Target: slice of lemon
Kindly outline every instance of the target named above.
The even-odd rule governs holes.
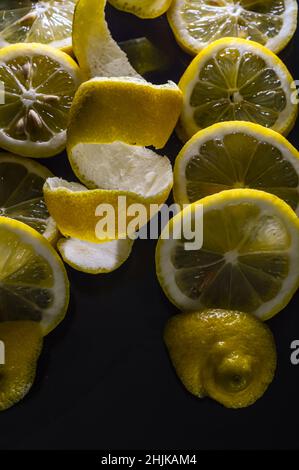
[[[165,329],[164,338],[172,361],[178,375],[187,389],[198,398],[209,396],[229,408],[243,408],[251,405],[264,394],[274,377],[277,359],[274,338],[269,328],[252,315],[240,312],[214,309],[201,312],[179,314],[169,320]]]
[[[109,3],[119,10],[131,13],[141,18],[145,19],[149,19],[156,18],[164,14],[169,8],[173,0],[109,0]]]
[[[67,275],[63,263],[52,246],[35,230],[21,222],[4,217],[0,217],[0,263],[1,267],[0,284],[0,321],[25,320],[34,321],[40,325],[44,336],[55,328],[64,318],[69,303],[69,285]]]
[[[22,399],[29,391],[34,381],[36,370],[36,366],[42,347],[43,341],[41,331],[37,323],[30,321],[16,321],[12,322],[0,322],[0,339],[4,346],[4,364],[0,363],[0,411],[6,410]]]
[[[182,138],[187,140],[199,130],[218,122],[238,120],[254,122],[273,129],[282,134],[287,134],[292,128],[297,117],[298,105],[292,98],[294,94],[293,79],[285,66],[279,58],[265,47],[253,42],[235,38],[227,38],[215,42],[210,45],[195,58],[185,72],[179,84],[184,96],[184,103],[180,123],[180,133]]]
[[[298,6],[296,0],[256,0],[252,1],[244,0],[222,0],[218,1],[210,0],[174,0],[167,14],[170,25],[180,46],[189,53],[196,54],[212,42],[223,37],[238,37],[255,41],[278,53],[288,44],[296,31]]]
[[[94,78],[82,84],[76,94],[71,109],[69,122],[67,146],[69,150],[78,143],[111,143],[119,141],[129,144],[143,146],[153,146],[157,148],[163,148],[168,140],[178,120],[182,104],[182,95],[177,85],[172,82],[164,85],[154,85],[135,78],[106,78]]]
[[[163,157],[148,149],[131,146],[118,142],[110,144],[78,144],[68,153],[74,171],[81,181],[85,183],[91,190],[78,183],[69,183],[58,178],[49,178],[46,182],[44,188],[45,200],[49,211],[64,236],[96,243],[127,237],[137,231],[127,226],[135,213],[130,215],[126,209],[133,204],[141,204],[144,212],[141,216],[140,228],[158,211],[158,207],[166,201],[172,188],[173,178],[171,164],[167,157]],[[106,235],[100,236],[95,232],[100,220],[97,208],[104,204],[108,204],[113,211],[112,218],[111,231],[108,226]],[[119,217],[124,213],[124,223],[119,223]]]
[[[264,321],[271,318],[286,306],[299,286],[299,223],[296,214],[286,203],[274,195],[251,189],[235,189],[209,196],[189,206],[169,222],[170,237],[166,239],[161,238],[158,243],[156,257],[157,274],[161,285],[169,299],[183,311],[195,311],[207,308],[219,308],[237,310],[253,314]],[[200,237],[199,229],[203,226],[203,244],[201,249],[192,250],[183,237],[174,237],[181,227],[181,216],[185,227],[190,219],[193,225],[198,220],[196,236]],[[203,218],[198,208],[203,207]]]
[[[64,261],[73,268],[79,271],[90,274],[98,274],[109,273],[119,268],[128,258],[132,250],[133,241],[129,239],[119,240],[115,240],[104,243],[92,243],[72,238],[67,239],[63,238],[58,241],[57,247]]]
[[[225,190],[237,188],[250,188],[262,190],[274,194],[283,199],[299,214],[299,153],[287,140],[275,131],[253,123],[235,121],[231,122],[220,123],[198,132],[183,148],[176,159],[174,175],[174,191],[176,203],[186,204],[195,202],[209,195]]]
[[[76,63],[71,57],[57,49],[41,44],[17,44],[0,49],[0,79],[4,87],[4,104],[0,104],[0,146],[5,149],[24,156],[35,157],[49,157],[57,154],[65,148],[66,142],[66,129],[69,111],[74,94],[81,81],[81,73]]]
[[[78,0],[75,10],[73,25],[73,34],[72,38],[73,46],[73,50],[81,69],[84,71],[85,76],[89,78],[99,76],[111,77],[112,76],[127,76],[140,77],[139,75],[131,65],[125,53],[113,39],[109,30],[105,17],[105,12],[106,0]]]
[[[72,26],[73,16],[76,0],[45,0],[41,1],[27,0],[2,0],[0,7],[0,47],[18,43],[42,43],[70,52],[72,44]]]
[[[44,236],[50,243],[54,243],[57,239],[58,235],[58,230],[55,222],[49,215],[43,197],[43,187],[45,180],[53,175],[47,168],[34,161],[4,152],[0,154],[0,179],[1,183],[0,190],[0,215],[8,217],[23,222],[35,229]]]

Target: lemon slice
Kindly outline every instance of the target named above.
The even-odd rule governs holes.
[[[58,178],[49,178],[46,182],[44,188],[44,195],[49,212],[56,222],[62,234],[67,237],[71,237],[90,242],[97,243],[131,236],[136,231],[135,227],[129,228],[129,223],[134,214],[128,214],[125,209],[133,204],[140,204],[145,212],[141,217],[142,222],[137,225],[141,228],[158,211],[158,207],[166,201],[172,188],[173,178],[171,164],[167,157],[163,157],[148,149],[132,146],[119,142],[115,142],[111,144],[78,144],[68,153],[74,172],[86,186],[77,183],[70,183]],[[107,227],[106,234],[99,236],[96,232],[97,224],[100,220],[98,206],[108,203],[114,211],[112,216],[111,230]],[[119,224],[119,216],[124,212],[124,223]],[[123,202],[119,202],[120,196]],[[121,204],[125,204],[125,208]]]
[[[69,285],[64,265],[54,249],[37,231],[21,222],[4,217],[0,217],[0,262],[1,266],[0,299],[0,321],[30,320],[40,324],[44,336],[56,327],[64,317],[68,306],[69,296]]]
[[[57,247],[64,261],[73,268],[79,271],[90,274],[98,274],[109,273],[119,268],[128,258],[132,250],[133,241],[128,239],[122,240],[115,240],[104,243],[92,243],[72,238],[66,239],[63,238],[58,241]]]
[[[198,132],[183,148],[176,159],[174,175],[174,188],[175,200],[180,204],[186,204],[195,202],[209,195],[225,190],[237,188],[250,188],[262,190],[276,195],[287,202],[299,215],[299,153],[284,137],[272,130],[252,123],[233,121],[235,122],[220,123]]]
[[[58,234],[58,230],[55,222],[49,215],[43,197],[43,187],[45,180],[53,175],[47,168],[34,161],[3,152],[0,155],[0,179],[1,183],[0,190],[0,214],[27,224],[43,235],[49,242],[53,243],[57,240]]]
[[[144,19],[148,18],[149,19],[156,18],[162,15],[167,11],[171,4],[172,0],[109,0],[109,3],[118,9],[126,12],[131,13],[139,17]]]
[[[76,0],[51,0],[47,1],[13,0],[5,0],[1,2],[0,11],[0,47],[16,43],[42,43],[70,52],[72,43],[72,26],[73,16]]]
[[[0,339],[3,343],[5,348],[4,353],[5,359],[5,363],[0,365],[0,411],[6,410],[22,399],[27,394],[31,387],[35,377],[37,361],[41,352],[43,339],[42,340],[41,330],[36,322],[29,321],[19,321],[15,322],[0,322]]]
[[[117,44],[112,37],[105,18],[105,12],[106,0],[79,0],[76,6],[73,24],[73,34],[72,38],[73,46],[73,50],[81,69],[84,71],[85,76],[89,78],[99,76],[111,77],[112,76],[130,76],[142,78],[131,65],[124,51]]]
[[[169,299],[183,311],[195,311],[207,308],[219,308],[237,310],[253,314],[264,321],[271,318],[286,306],[299,286],[299,224],[297,216],[287,204],[274,195],[251,189],[236,189],[209,196],[191,205],[171,220],[168,228],[170,235],[169,239],[159,239],[156,256],[157,274],[161,285]],[[184,237],[174,237],[181,225],[181,216],[184,224],[190,219],[193,224],[197,221],[203,225],[203,244],[200,250],[187,246]],[[201,204],[203,208],[203,219],[197,209]],[[199,227],[195,235],[200,238]]]
[[[281,51],[291,39],[296,31],[298,6],[296,0],[222,0],[218,1],[208,0],[173,0],[171,7],[168,12],[168,19],[177,41],[181,47],[189,53],[196,54],[213,41],[225,37],[238,37],[255,41],[267,47],[277,53]]]
[[[80,86],[75,96],[71,109],[68,131],[68,140],[67,145],[68,149],[79,143],[111,143],[119,141],[129,144],[143,146],[153,146],[157,148],[163,148],[168,140],[178,120],[182,104],[182,95],[180,90],[173,82],[163,85],[154,85],[135,78],[101,78],[92,78]]]
[[[60,153],[66,146],[66,129],[69,111],[74,94],[81,81],[81,74],[77,65],[71,57],[55,48],[40,44],[17,44],[0,49],[0,79],[4,86],[4,104],[0,106],[0,146],[5,149],[24,156],[35,157],[48,157]]]
[[[240,312],[215,309],[192,313],[180,314],[170,319],[165,328],[164,338],[172,361],[178,375],[185,386],[191,393],[200,398],[208,396],[216,400],[228,408],[243,408],[251,405],[264,394],[274,377],[276,366],[276,349],[273,336],[269,328],[252,315]]]
[[[282,134],[287,134],[292,128],[297,117],[298,105],[291,100],[294,93],[292,86],[293,80],[287,69],[280,59],[263,46],[253,42],[235,38],[227,38],[215,42],[209,46],[195,58],[185,72],[179,84],[184,96],[184,102],[180,125],[181,129],[180,134],[183,139],[188,139],[199,130],[207,127],[217,122],[238,120],[254,122],[273,129]]]

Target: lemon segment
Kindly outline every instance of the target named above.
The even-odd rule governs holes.
[[[80,66],[87,78],[102,76],[108,77],[115,76],[131,76],[141,78],[131,65],[125,53],[117,44],[112,37],[105,18],[105,12],[106,0],[79,0],[76,6],[73,24],[73,34],[72,38],[73,44],[73,50]]]
[[[172,362],[180,379],[186,388],[194,395],[199,398],[209,396],[228,408],[243,408],[252,405],[264,394],[274,377],[277,362],[275,343],[270,329],[252,315],[240,312],[214,309],[199,312],[179,314],[169,320],[165,328],[164,337]]]
[[[179,86],[183,93],[183,109],[180,120],[179,132],[182,139],[187,140],[199,130],[219,122],[228,121],[250,121],[273,129],[282,134],[287,134],[292,128],[296,120],[299,105],[291,99],[294,94],[293,79],[283,62],[273,53],[257,43],[236,38],[226,38],[213,43],[200,53],[191,63],[180,80]]]
[[[169,8],[171,4],[172,0],[109,0],[109,3],[119,10],[134,14],[139,17],[145,19],[151,19],[156,18],[164,14]]]
[[[159,281],[167,297],[183,311],[195,311],[207,308],[219,308],[237,310],[251,313],[263,320],[267,320],[279,312],[287,305],[299,286],[299,225],[297,216],[287,204],[276,196],[264,192],[251,189],[234,189],[209,196],[189,206],[171,220],[167,229],[171,235],[167,239],[159,238],[156,254],[156,268]],[[197,229],[193,238],[199,235],[199,230],[203,227],[203,243],[201,249],[186,247],[184,234],[176,239],[174,234],[178,233],[182,223],[186,225],[190,219]],[[197,210],[199,206],[203,208],[203,215]]]
[[[0,145],[5,149],[23,156],[36,157],[49,157],[57,154],[65,148],[66,142],[66,130],[69,111],[74,94],[82,79],[80,70],[75,62],[66,54],[52,47],[40,44],[17,44],[0,49],[0,79],[4,86],[4,104],[0,105]]]
[[[1,2],[0,11],[0,47],[18,43],[42,43],[54,47],[59,48],[66,52],[70,52],[72,44],[72,23],[76,0],[51,0],[47,1],[13,0],[5,0]]]
[[[0,322],[0,339],[3,343],[5,348],[4,352],[5,359],[5,363],[0,365],[0,411],[6,410],[22,399],[29,391],[34,381],[36,370],[36,366],[42,347],[42,336],[40,327],[37,323],[30,321],[15,321],[13,322]]]
[[[47,168],[34,161],[3,152],[0,155],[0,179],[1,183],[0,196],[0,214],[27,224],[43,235],[50,243],[54,243],[58,236],[58,230],[55,222],[49,215],[43,197],[43,187],[45,180],[53,175]]]
[[[79,271],[90,274],[100,274],[109,273],[119,268],[128,258],[132,250],[133,241],[128,239],[122,240],[116,240],[105,243],[92,243],[72,238],[66,239],[63,238],[58,241],[57,247],[64,261],[73,268]]]
[[[129,223],[132,218],[127,212],[124,216],[124,224],[119,224],[119,215],[134,204],[142,205],[144,212],[141,216],[140,229],[158,211],[158,207],[166,201],[172,188],[173,180],[171,162],[165,157],[161,157],[148,149],[130,146],[119,142],[111,144],[77,144],[69,154],[73,169],[80,179],[86,183],[90,190],[78,183],[70,183],[58,178],[49,178],[46,182],[44,188],[44,196],[49,212],[56,222],[62,234],[66,237],[76,238],[85,241],[96,243],[128,237],[137,230],[129,229]],[[113,221],[112,228],[99,237],[96,229],[101,217],[97,210],[105,204],[111,208]],[[153,212],[152,204],[157,209]],[[121,206],[125,201],[125,209]]]
[[[230,122],[220,123],[198,132],[183,148],[176,159],[174,173],[174,194],[176,202],[180,204],[186,204],[195,202],[202,198],[221,191],[237,188],[249,188],[261,190],[274,194],[283,199],[299,214],[299,153],[284,137],[272,130],[253,123],[234,121]]]
[[[48,333],[57,326],[64,317],[68,306],[69,298],[69,285],[64,265],[54,249],[37,231],[21,222],[4,217],[0,217],[0,263],[1,267],[0,284],[0,321],[25,320],[33,321],[39,324],[44,335]]]
[[[167,14],[169,23],[173,31],[178,44],[186,51],[191,54],[197,54],[212,42],[225,37],[237,37],[258,42],[278,54],[288,43],[296,32],[298,8],[296,0],[257,0],[253,1],[243,0],[222,0],[216,2],[212,0],[173,0]]]
[[[82,84],[77,91],[71,108],[67,144],[68,151],[75,145],[79,143],[111,143],[118,141],[133,145],[144,146],[153,146],[159,149],[165,146],[178,120],[182,105],[182,95],[180,90],[173,82],[163,85],[154,85],[134,78],[94,78]]]

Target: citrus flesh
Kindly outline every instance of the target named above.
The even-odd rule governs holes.
[[[58,232],[57,227],[54,221],[49,215],[43,197],[43,187],[45,180],[53,175],[47,168],[34,161],[3,152],[0,155],[0,178],[1,182],[0,197],[0,215],[18,220],[29,225],[43,235],[50,243],[55,242],[58,236]]]
[[[71,51],[72,39],[72,24],[73,16],[76,0],[54,0],[44,1],[16,0],[3,0],[0,6],[0,47],[18,43],[41,43],[53,46],[61,49],[67,52]]]
[[[208,308],[218,308],[238,310],[253,314],[263,320],[267,320],[282,310],[289,302],[299,285],[299,227],[297,215],[286,203],[275,196],[264,192],[251,189],[234,189],[209,196],[189,206],[171,220],[166,230],[170,235],[166,237],[162,235],[157,245],[156,258],[156,268],[159,281],[167,297],[183,311],[196,311]],[[191,240],[200,237],[203,228],[203,242],[201,248],[186,246],[187,240],[177,231],[189,223],[196,228]]]
[[[81,81],[81,73],[77,65],[71,57],[55,48],[40,44],[18,44],[5,47],[0,50],[0,78],[4,86],[4,104],[0,106],[0,146],[5,149],[23,156],[36,157],[49,157],[57,154],[65,148],[66,142],[66,130],[69,111],[74,94]]]
[[[272,333],[268,327],[250,314],[234,311],[213,309],[199,312],[179,314],[169,320],[165,328],[164,337],[172,362],[179,377],[186,388],[194,395],[201,398],[205,396],[211,397],[228,408],[242,408],[252,405],[264,394],[274,377],[276,366],[276,349]]]
[[[274,194],[284,200],[299,214],[299,153],[285,138],[276,132],[253,123],[233,121],[234,122],[220,123],[198,132],[183,148],[176,159],[174,175],[174,191],[176,203],[186,204],[195,202],[209,195],[225,190],[237,188],[249,188],[261,190]]]
[[[37,361],[39,357],[42,347],[42,335],[40,327],[37,323],[30,321],[22,321],[6,322],[0,322],[0,340],[4,347],[4,364],[0,363],[0,411],[6,410],[22,399],[27,394],[31,387],[35,377]]]
[[[180,120],[180,136],[185,140],[191,137],[199,130],[219,122],[228,121],[250,121],[273,129],[282,134],[287,134],[292,128],[297,117],[298,105],[291,99],[294,93],[293,86],[293,79],[282,61],[270,51],[264,47],[254,42],[235,38],[226,38],[213,43],[204,50],[194,59],[185,72],[179,84],[184,96],[183,110]]]
[[[64,317],[68,306],[69,296],[69,285],[64,265],[51,245],[35,230],[21,222],[4,217],[0,217],[0,262],[1,266],[0,309],[0,321],[19,321],[28,320],[36,322],[40,327],[44,335],[51,331]]]
[[[173,0],[171,7],[168,12],[168,19],[177,41],[183,49],[192,54],[196,54],[212,42],[223,37],[238,37],[258,42],[277,53],[281,51],[291,39],[296,31],[298,6],[296,0],[217,0]]]

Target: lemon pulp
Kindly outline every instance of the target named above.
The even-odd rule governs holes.
[[[51,172],[34,161],[15,156],[8,153],[4,153],[0,155],[0,179],[1,183],[0,190],[0,215],[15,219],[27,224],[46,237],[49,241],[53,241],[57,236],[57,231],[55,222],[50,217],[45,203],[43,197],[43,184],[48,177],[52,176]]]
[[[199,73],[198,80],[192,92],[190,99],[194,119],[199,128],[204,128],[216,122],[239,120],[255,122],[268,127],[273,127],[282,111],[286,108],[287,102],[286,95],[276,71],[270,68],[262,58],[253,52],[246,51],[242,53],[231,46],[220,50],[206,62]]]
[[[76,0],[57,0],[41,1],[19,0],[8,0],[1,3],[0,12],[0,46],[5,46],[9,44],[25,42],[30,43],[36,42],[51,45],[55,47],[71,47],[72,23]]]

